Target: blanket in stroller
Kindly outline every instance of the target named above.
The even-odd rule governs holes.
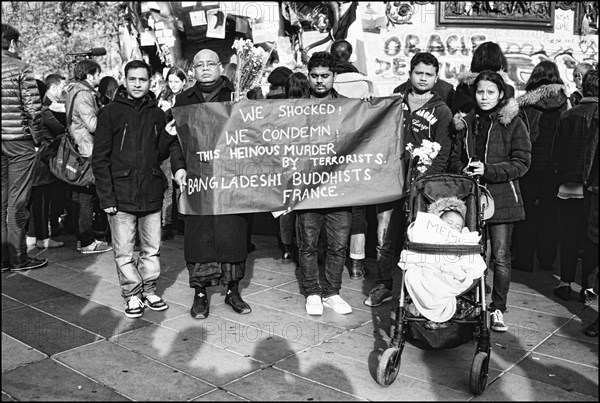
[[[456,309],[456,297],[464,292],[472,285],[474,281],[482,276],[486,267],[483,257],[479,254],[469,254],[461,255],[420,253],[406,249],[402,251],[398,265],[405,271],[405,285],[408,292],[420,314],[433,322],[446,322],[454,316]],[[418,212],[415,220],[409,227],[407,234],[409,240],[413,242],[443,245],[477,245],[481,236],[476,232],[469,232],[468,229],[460,233],[446,224],[436,215],[422,212]]]

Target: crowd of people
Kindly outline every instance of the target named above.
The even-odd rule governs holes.
[[[195,319],[208,318],[210,308],[207,287],[223,284],[227,287],[225,302],[239,315],[253,312],[239,292],[239,282],[245,277],[247,255],[255,247],[250,241],[252,214],[204,215],[182,215],[177,212],[177,194],[186,181],[186,163],[171,111],[172,107],[233,100],[236,65],[230,63],[225,69],[216,51],[202,49],[192,59],[193,79],[180,67],[171,67],[163,77],[142,60],[129,61],[124,68],[124,83],[103,74],[101,66],[91,58],[78,61],[70,79],[55,73],[36,83],[31,67],[19,59],[20,33],[9,25],[2,24],[2,271],[25,271],[46,266],[47,260],[28,256],[28,246],[42,249],[64,247],[55,237],[62,230],[77,234],[77,249],[83,254],[113,252],[127,317],[141,317],[145,309],[164,310],[169,306],[155,291],[160,271],[160,242],[174,237],[175,226],[184,235],[184,256],[194,294],[190,312]],[[569,300],[579,257],[583,260],[580,300],[586,304],[597,297],[598,278],[591,278],[598,264],[598,70],[585,62],[575,68],[576,93],[568,94],[555,63],[545,60],[535,66],[521,96],[515,97],[515,89],[506,82],[507,61],[497,43],[486,41],[474,50],[470,71],[460,74],[457,87],[439,78],[440,63],[432,53],[418,52],[410,60],[409,79],[389,95],[402,97],[399,128],[404,134],[404,141],[418,147],[425,139],[439,144],[439,152],[424,174],[459,173],[477,178],[494,199],[495,211],[485,226],[490,244],[489,268],[494,272],[490,306],[492,331],[505,332],[509,328],[504,320],[512,270],[533,271],[536,257],[542,270],[552,270],[555,257],[560,254],[560,280],[553,292],[558,298]],[[353,308],[339,295],[345,268],[353,281],[370,274],[364,264],[367,227],[366,206],[291,211],[277,218],[282,259],[298,263],[308,315],[322,315],[324,306],[340,314],[350,314]],[[352,46],[346,40],[336,40],[329,51],[313,52],[305,72],[279,66],[268,76],[269,93],[253,88],[248,99],[329,98],[359,98],[368,101],[379,95],[372,83],[351,64]],[[376,205],[376,284],[363,303],[374,308],[392,299],[392,278],[406,231],[405,194],[394,201]],[[91,158],[96,185],[70,188],[52,175],[37,150],[67,131],[83,156]],[[459,208],[450,223],[466,219]],[[586,332],[598,336],[598,320]],[[324,264],[325,278],[319,278],[319,263]]]

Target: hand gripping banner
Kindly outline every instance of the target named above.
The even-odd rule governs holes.
[[[186,161],[187,181],[179,202],[180,212],[189,215],[211,215],[310,209],[365,205],[393,201],[402,196],[405,173],[401,159],[404,141],[401,129],[401,97],[382,97],[368,102],[357,99],[310,99],[246,100],[238,102],[206,103],[173,108],[179,138]]]

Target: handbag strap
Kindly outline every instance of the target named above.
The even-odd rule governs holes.
[[[79,93],[83,91],[84,90],[78,90],[73,97],[66,120],[66,132],[70,134],[70,128],[72,121],[73,110],[76,98]]]

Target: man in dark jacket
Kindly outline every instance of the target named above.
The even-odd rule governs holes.
[[[184,164],[180,149],[164,130],[166,121],[164,112],[158,106],[154,95],[149,93],[151,68],[143,61],[133,60],[125,66],[125,88],[120,87],[114,101],[101,109],[98,118],[92,155],[92,164],[101,207],[109,216],[116,265],[122,293],[126,305],[125,314],[133,319],[142,316],[145,306],[158,312],[168,308],[164,300],[155,294],[157,281],[160,274],[161,210],[166,181],[159,164],[168,157],[169,143],[173,152],[171,163],[175,172],[175,180],[180,182],[185,177]],[[137,265],[133,255],[135,233],[139,234],[141,250]]]
[[[36,156],[35,146],[40,146],[44,133],[41,111],[41,101],[39,91],[30,66],[20,60],[17,55],[20,33],[10,25],[2,24],[2,175],[2,271],[21,271],[39,268],[47,265],[47,259],[39,259],[27,256],[26,235],[26,227],[29,216],[27,206],[32,187],[32,176],[34,171]]]
[[[423,174],[437,174],[446,172],[447,164],[451,147],[451,142],[449,133],[452,117],[449,107],[433,90],[434,86],[438,79],[439,61],[430,53],[421,52],[414,55],[410,64],[410,88],[403,93],[402,114],[402,123],[405,136],[405,144],[411,143],[415,149],[421,147],[423,139],[440,144],[440,150],[430,166]],[[378,214],[378,276],[375,287],[371,290],[364,304],[370,306],[377,306],[392,299],[393,271],[396,265],[395,259],[395,247],[398,243],[398,236],[403,233],[404,213],[402,209],[403,202],[399,201],[387,203],[387,207],[380,207]],[[409,160],[410,154],[405,150],[405,161]]]
[[[306,303],[306,310],[309,315],[322,315],[324,305],[332,309],[338,314],[347,314],[352,312],[351,306],[340,297],[339,292],[341,288],[342,277],[352,220],[351,207],[335,208],[297,211],[297,223],[299,242],[299,261],[302,280],[302,287],[307,298]],[[308,76],[310,88],[310,97],[324,99],[341,97],[333,88],[335,77],[335,60],[329,52],[315,52],[308,62]],[[320,285],[319,278],[319,269],[317,259],[317,250],[320,232],[325,221],[327,249],[325,268],[325,281]]]
[[[206,287],[220,283],[227,284],[225,303],[231,306],[236,313],[243,314],[251,313],[251,308],[241,297],[238,287],[239,281],[244,278],[247,254],[247,215],[234,214],[230,215],[189,215],[185,216],[184,254],[189,272],[189,285],[196,290],[190,313],[195,319],[205,319],[209,314],[209,304]],[[202,49],[194,56],[193,65],[196,81],[195,85],[177,96],[175,104],[178,107],[209,102],[222,102],[231,101],[231,95],[234,91],[233,85],[226,77],[221,75],[221,65],[218,55],[210,49]],[[212,134],[201,133],[206,137]]]

